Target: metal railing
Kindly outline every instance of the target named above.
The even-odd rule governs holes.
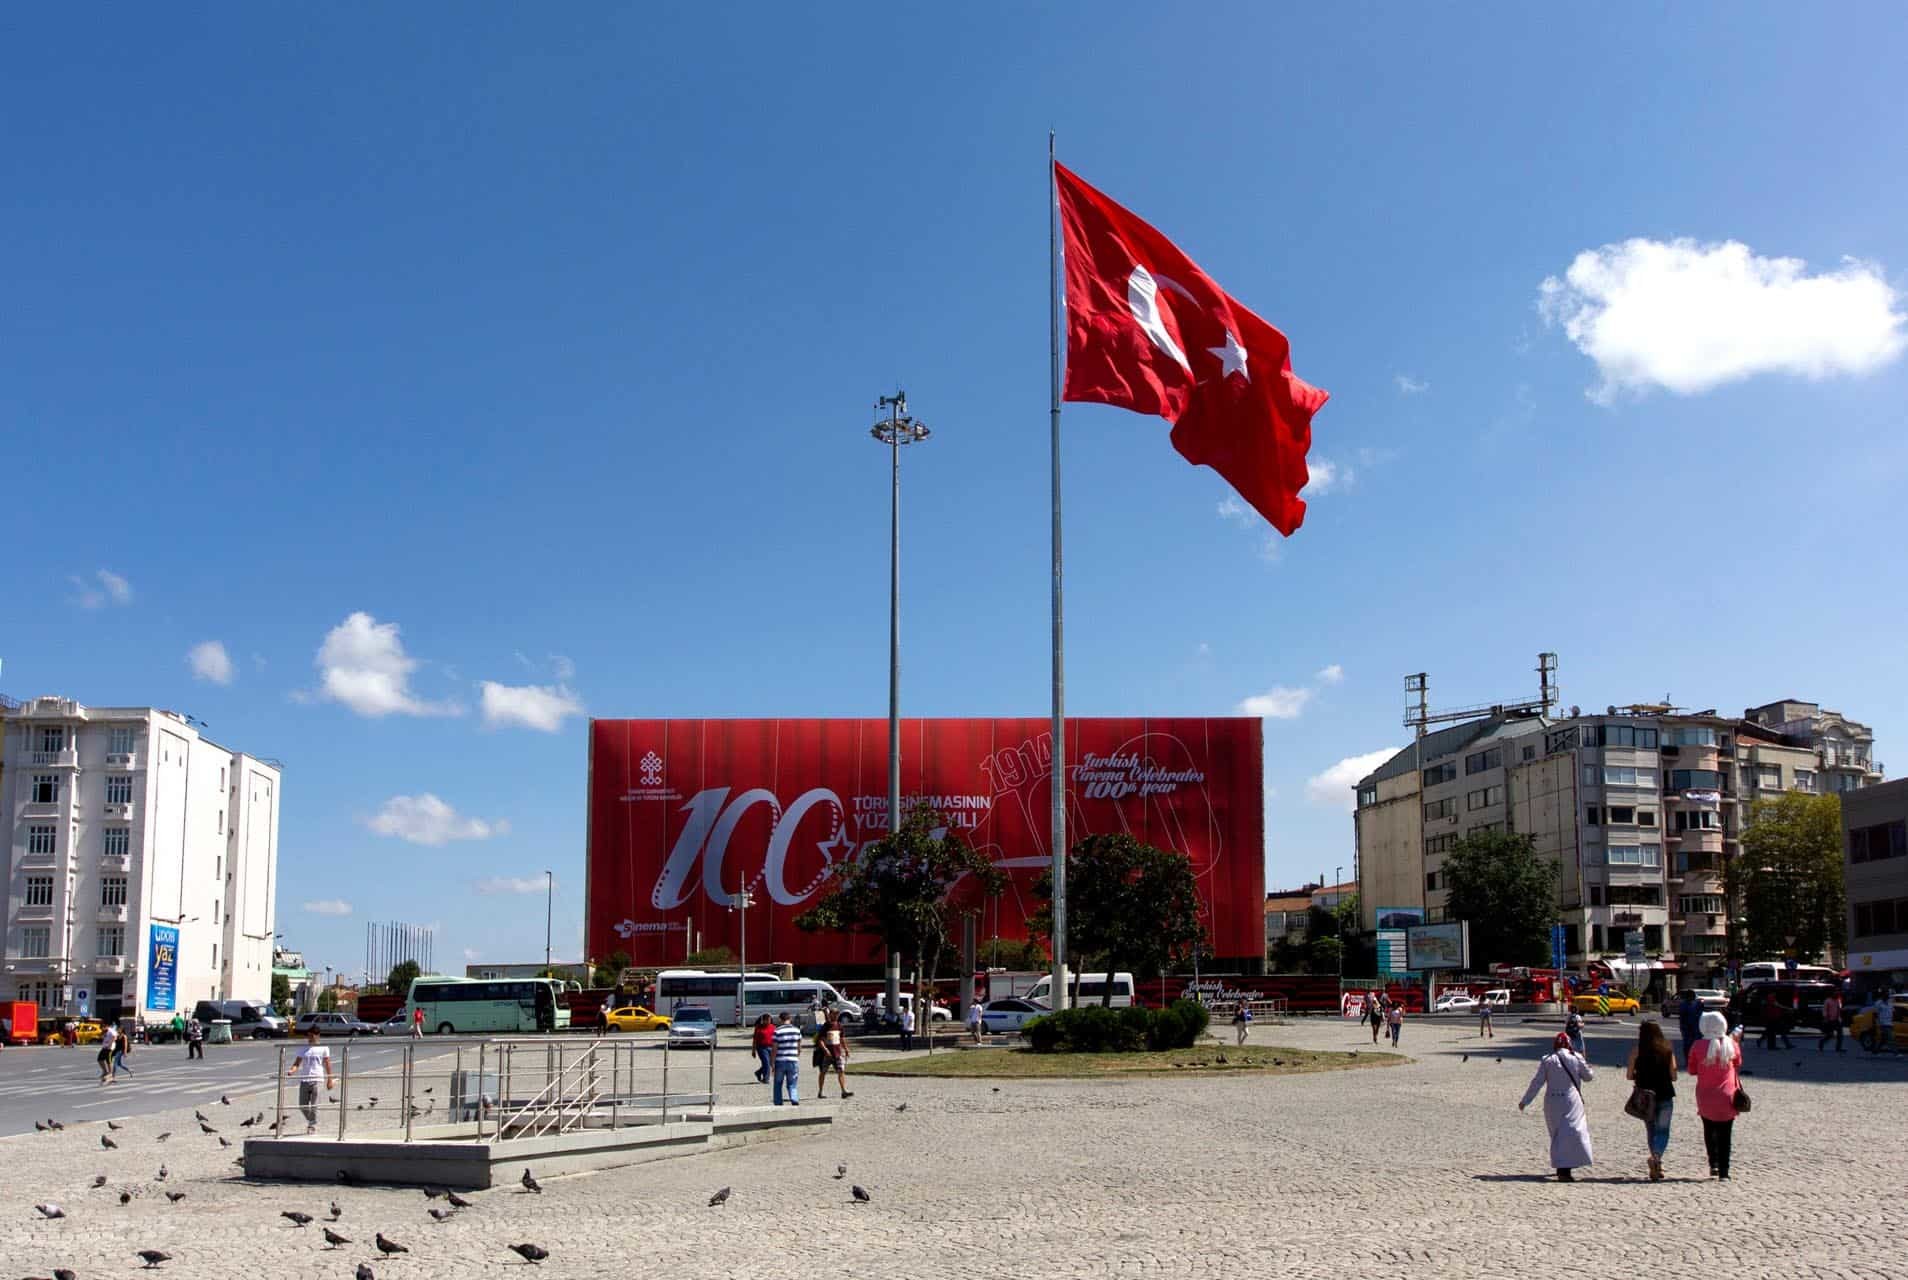
[[[331,1090],[320,1082],[307,1101],[295,1076],[301,1044],[279,1046],[271,1125],[262,1132],[281,1138],[316,1135],[346,1139],[498,1142],[599,1128],[610,1129],[687,1120],[713,1120],[718,1100],[716,1042],[692,1051],[676,1049],[664,1038],[620,1037],[583,1042],[547,1037],[505,1037],[446,1045],[426,1040],[406,1040],[401,1047],[359,1042],[344,1041],[333,1048]]]

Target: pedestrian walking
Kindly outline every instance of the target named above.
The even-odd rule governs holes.
[[[204,1026],[195,1016],[187,1020],[185,1028],[185,1035],[188,1051],[188,1059],[203,1059],[204,1035]]]
[[[1731,1033],[1721,1012],[1704,1012],[1699,1025],[1704,1038],[1690,1051],[1687,1068],[1696,1081],[1697,1110],[1702,1122],[1711,1175],[1725,1181],[1730,1177],[1733,1122],[1748,1101],[1741,1088],[1737,1069],[1741,1060],[1740,1029]]]
[[[1386,1022],[1388,1026],[1391,1045],[1396,1048],[1399,1044],[1404,1013],[1402,1001],[1394,1001],[1386,1014]]]
[[[1376,1045],[1385,1021],[1385,1009],[1386,997],[1381,993],[1375,993],[1369,1003],[1368,1014],[1371,1030],[1371,1042]]]
[[[1493,1017],[1493,1008],[1488,1000],[1479,1004],[1479,1032],[1480,1038],[1494,1038]]]
[[[1761,1047],[1772,1051],[1777,1048],[1778,1039],[1782,1041],[1780,1048],[1793,1050],[1794,1046],[1789,1034],[1793,1020],[1790,1007],[1774,990],[1765,993],[1762,1010],[1763,1016],[1763,1032],[1759,1040]]]
[[[1232,1020],[1235,1031],[1236,1043],[1241,1046],[1246,1045],[1248,1032],[1253,1016],[1249,1005],[1242,1001],[1239,1005]]]
[[[306,1134],[316,1133],[318,1088],[322,1082],[328,1095],[334,1088],[329,1049],[322,1044],[319,1031],[315,1027],[307,1032],[307,1044],[295,1057],[287,1074],[298,1079],[298,1105],[307,1122]]]
[[[1871,1009],[1876,1017],[1872,1029],[1871,1053],[1894,1052],[1894,1013],[1892,993],[1888,987],[1884,986],[1878,989]]]
[[[99,1044],[96,1059],[100,1074],[100,1084],[109,1084],[112,1080],[112,1066],[119,1035],[116,1025],[110,1022],[105,1024]]]
[[[1822,1033],[1818,1045],[1818,1053],[1824,1049],[1832,1038],[1839,1054],[1845,1052],[1842,1014],[1843,1010],[1842,1002],[1838,993],[1831,992],[1825,1000],[1822,1007]]]
[[[966,1013],[966,1022],[972,1039],[975,1044],[982,1043],[984,1035],[984,1025],[981,1005],[978,1000],[970,1000]]]
[[[802,1027],[785,1011],[780,1016],[774,1031],[774,1069],[773,1101],[776,1106],[783,1105],[785,1100],[791,1105],[799,1106],[799,1059],[802,1036]]]
[[[770,1084],[773,1069],[774,1028],[769,1015],[761,1014],[753,1025],[752,1046],[758,1061],[758,1067],[755,1076],[756,1082]]]
[[[1653,1182],[1663,1180],[1662,1161],[1668,1146],[1675,1093],[1674,1082],[1678,1074],[1676,1058],[1657,1022],[1646,1022],[1640,1027],[1638,1041],[1629,1058],[1625,1076],[1635,1085],[1630,1105],[1626,1106],[1626,1113],[1636,1116],[1644,1122],[1647,1142],[1649,1178]]]
[[[900,1038],[902,1051],[910,1051],[913,1047],[913,1037],[915,1029],[915,1019],[913,1010],[911,1005],[903,1006],[900,1017]]]
[[[128,1075],[135,1074],[126,1063],[126,1058],[131,1051],[132,1037],[128,1031],[121,1030],[115,1041],[111,1065],[114,1080],[122,1070]]]
[[[1552,1051],[1542,1058],[1518,1107],[1521,1112],[1541,1092],[1544,1096],[1544,1114],[1550,1136],[1549,1159],[1559,1181],[1574,1181],[1573,1170],[1593,1163],[1593,1152],[1582,1088],[1583,1082],[1594,1080],[1594,1072],[1585,1059],[1573,1051],[1567,1033],[1560,1032],[1554,1037]]]
[[[175,1012],[170,1023],[170,1029],[171,1037],[175,1042],[183,1040],[185,1032],[185,1019],[182,1013]]]
[[[1580,1013],[1573,1006],[1567,1015],[1564,1027],[1564,1034],[1569,1038],[1570,1046],[1577,1056],[1587,1061],[1584,1037],[1584,1021]]]
[[[841,1025],[839,1011],[831,1010],[817,1038],[815,1064],[818,1069],[817,1100],[823,1097],[828,1074],[831,1069],[835,1072],[841,1097],[848,1098],[854,1095],[846,1088],[845,1063],[849,1055],[848,1044]]]
[[[423,1032],[424,1012],[421,1006],[414,1007],[411,1023],[411,1038],[416,1039],[422,1038]]]
[[[1703,1010],[1694,990],[1686,988],[1682,993],[1677,1009],[1682,1056],[1686,1059],[1689,1051],[1701,1038],[1700,1020]]]

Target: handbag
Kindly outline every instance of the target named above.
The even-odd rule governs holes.
[[[1737,1115],[1750,1113],[1752,1106],[1752,1100],[1746,1090],[1739,1085],[1732,1098],[1732,1104]]]
[[[1648,1124],[1653,1123],[1657,1108],[1657,1099],[1655,1091],[1638,1085],[1634,1087],[1623,1108],[1624,1113]]]

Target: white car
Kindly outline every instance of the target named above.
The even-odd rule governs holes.
[[[718,1029],[710,1006],[678,1004],[671,1015],[671,1023],[668,1033],[668,1044],[672,1047],[714,1047]]]
[[[373,1027],[370,1033],[383,1036],[408,1036],[411,1028],[411,1018],[400,1012]]]
[[[1433,1012],[1474,1012],[1480,1003],[1477,999],[1467,994],[1453,993],[1437,997]]]
[[[981,1011],[984,1030],[989,1033],[1014,1032],[1020,1031],[1029,1021],[1053,1012],[1048,1007],[1023,998],[1004,998],[984,1004]]]

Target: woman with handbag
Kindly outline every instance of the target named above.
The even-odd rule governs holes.
[[[1572,1169],[1592,1164],[1593,1153],[1581,1083],[1594,1079],[1594,1072],[1586,1060],[1572,1050],[1568,1036],[1560,1032],[1554,1038],[1552,1052],[1542,1059],[1518,1108],[1523,1111],[1541,1090],[1544,1094],[1545,1119],[1550,1132],[1550,1162],[1560,1182],[1574,1181]]]
[[[1638,1042],[1629,1059],[1625,1076],[1635,1084],[1624,1109],[1625,1113],[1643,1121],[1647,1137],[1649,1178],[1653,1182],[1663,1180],[1662,1160],[1668,1145],[1675,1092],[1673,1083],[1678,1073],[1675,1057],[1658,1023],[1646,1022],[1640,1028]]]
[[[1701,1118],[1711,1174],[1722,1180],[1729,1179],[1734,1118],[1750,1109],[1748,1095],[1741,1087],[1737,1068],[1741,1062],[1740,1029],[1731,1034],[1722,1013],[1713,1011],[1702,1014],[1699,1027],[1704,1038],[1691,1049],[1687,1066],[1696,1083],[1697,1110]]]

